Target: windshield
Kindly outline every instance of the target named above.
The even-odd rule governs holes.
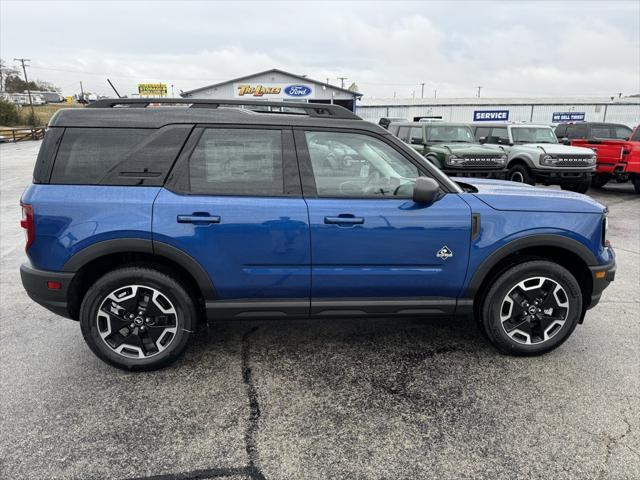
[[[432,126],[428,128],[427,139],[428,142],[456,142],[473,143],[474,137],[470,127],[466,126],[446,126],[442,125],[440,126]]]
[[[511,129],[514,143],[551,143],[555,144],[558,143],[557,139],[552,129],[548,127],[517,127]]]

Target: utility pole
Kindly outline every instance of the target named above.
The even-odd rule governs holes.
[[[420,84],[421,86],[421,98],[424,98],[424,88],[425,84],[424,82]]]
[[[477,98],[480,98],[481,94],[481,89],[484,87],[480,86],[475,87],[478,89]]]
[[[174,95],[174,84],[171,84],[171,97],[174,98],[175,98]]]
[[[29,102],[32,116],[32,120],[35,124],[36,119],[34,110],[32,100],[29,84],[27,76],[25,62],[30,62],[31,60],[30,59],[20,58],[14,58],[14,61],[18,61],[21,62],[28,94]],[[37,125],[32,125],[35,126]]]
[[[434,89],[434,99],[438,98],[437,97],[437,89]]]
[[[344,88],[344,84],[346,79],[347,81],[348,77],[337,77],[337,79],[341,81],[341,88],[345,89]]]
[[[618,98],[621,98],[623,93],[624,92],[618,92]]]
[[[84,95],[83,86],[82,81],[80,81],[81,97],[81,103],[84,103],[85,100]]]

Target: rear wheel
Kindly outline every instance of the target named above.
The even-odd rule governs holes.
[[[637,174],[631,177],[632,184],[633,182],[634,189],[637,194],[640,194],[640,175],[637,175]]]
[[[181,284],[166,274],[149,268],[128,267],[112,271],[98,279],[84,297],[80,311],[80,322],[83,335],[91,350],[101,359],[119,368],[134,370],[152,370],[171,364],[185,351],[196,322],[196,312],[193,301]]]
[[[497,278],[487,293],[481,308],[481,322],[487,335],[494,346],[503,353],[518,355],[536,355],[550,351],[562,344],[570,335],[576,327],[582,312],[582,298],[580,288],[576,280],[570,272],[556,263],[540,260],[526,262],[512,267]]]
[[[584,194],[588,191],[590,186],[590,182],[588,181],[581,181],[583,182],[564,184],[560,186],[564,190],[571,191]]]
[[[528,168],[524,165],[520,164],[516,164],[508,169],[507,179],[511,181],[521,183],[525,183],[531,185],[535,185],[535,178],[531,174]]]
[[[608,183],[609,179],[610,178],[606,175],[601,174],[597,174],[592,177],[591,184],[592,188],[601,188]]]

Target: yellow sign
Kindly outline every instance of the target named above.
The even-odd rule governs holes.
[[[167,97],[167,85],[162,83],[158,83],[156,84],[138,84],[138,92],[141,97]]]
[[[65,102],[69,104],[72,104],[74,100],[72,96],[66,96],[65,98]]]
[[[281,91],[281,87],[271,87],[260,85],[253,86],[245,84],[237,85],[238,92],[238,96],[243,97],[241,96],[250,95],[256,97],[260,97],[264,95],[279,95]]]

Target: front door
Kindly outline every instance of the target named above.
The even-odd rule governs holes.
[[[308,315],[310,291],[310,246],[307,207],[302,197],[291,129],[260,128],[208,128],[196,129],[191,153],[187,147],[174,169],[174,177],[158,196],[153,209],[153,241],[167,243],[187,253],[203,266],[210,278],[216,293],[218,302],[207,307],[218,309],[228,308],[232,316],[265,315],[270,311],[275,315]]]
[[[312,314],[338,314],[350,312],[408,314],[437,313],[441,305],[452,306],[460,292],[466,272],[470,245],[471,212],[469,206],[455,193],[442,194],[441,198],[429,205],[416,204],[411,198],[414,179],[421,174],[418,165],[390,143],[379,137],[364,133],[329,131],[296,131],[296,140],[311,231],[312,281]],[[349,153],[346,158],[334,155],[336,150]]]

